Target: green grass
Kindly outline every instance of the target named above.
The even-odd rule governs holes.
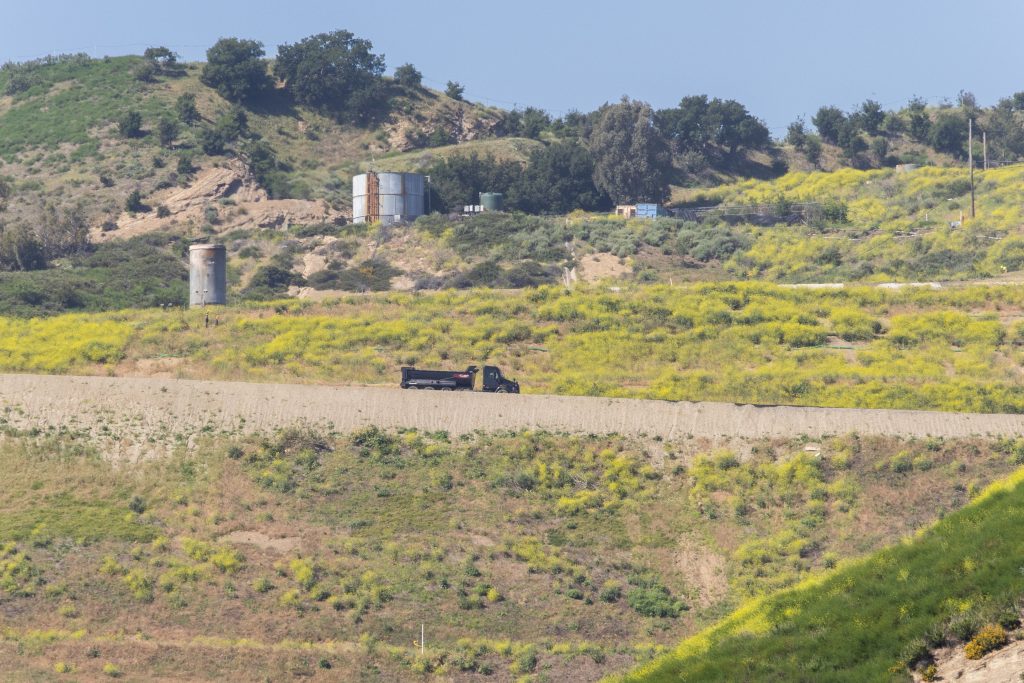
[[[1019,564],[1024,544],[1024,472],[1020,471],[994,486],[966,508],[949,516],[912,540],[811,578],[797,587],[748,603],[717,625],[683,642],[675,652],[625,677],[623,681],[861,681],[910,680],[907,666],[950,637],[951,621],[969,619],[979,627],[1007,610],[1014,612],[1024,586]]]
[[[115,57],[83,62],[59,63],[37,69],[38,82],[27,90],[16,95],[12,106],[0,115],[0,128],[4,133],[0,142],[0,156],[11,162],[16,154],[37,147],[55,148],[64,143],[95,152],[99,150],[96,130],[114,123],[121,114],[133,106],[152,121],[155,115],[165,110],[170,104],[151,99],[152,87],[137,81],[131,70],[143,61],[141,57]],[[0,78],[0,88],[6,84]]]
[[[77,499],[70,495],[59,495],[33,503],[32,508],[7,512],[0,522],[0,538],[16,541],[40,542],[46,539],[59,538],[68,538],[87,543],[103,539],[112,539],[143,542],[151,540],[158,534],[152,527],[140,524],[130,515],[126,506],[115,506],[105,501],[90,501]]]

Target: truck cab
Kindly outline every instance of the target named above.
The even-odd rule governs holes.
[[[483,368],[483,384],[482,389],[484,392],[503,393],[512,393],[519,394],[520,390],[518,382],[504,377],[500,369],[496,366],[489,366],[485,365]]]

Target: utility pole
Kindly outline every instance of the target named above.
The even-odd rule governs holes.
[[[974,176],[973,151],[973,119],[969,119],[969,156],[970,178],[971,202],[971,211],[970,215],[972,219],[975,217],[975,199]]]

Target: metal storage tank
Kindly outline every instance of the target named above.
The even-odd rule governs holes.
[[[189,273],[190,307],[210,305],[226,305],[226,250],[224,245],[218,244],[201,244],[189,246]]]
[[[367,172],[353,177],[353,223],[378,222],[386,224],[412,220],[424,214],[425,176],[414,173]]]
[[[479,194],[480,203],[485,211],[502,211],[504,206],[504,199],[502,193],[490,192],[483,192]]]

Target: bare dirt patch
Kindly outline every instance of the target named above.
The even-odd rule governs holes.
[[[149,358],[139,359],[133,362],[130,367],[121,367],[120,370],[129,375],[157,378],[171,378],[175,377],[177,372],[182,366],[185,359],[180,357],[168,357],[166,358]]]
[[[209,222],[215,223],[219,231],[246,228],[286,228],[294,224],[328,223],[346,219],[345,215],[333,209],[324,201],[289,199],[270,199],[265,190],[261,188],[241,162],[231,162],[224,165],[200,170],[192,183],[186,186],[159,191],[146,198],[148,211],[133,214],[125,211],[116,221],[116,231],[104,231],[100,225],[93,228],[90,237],[95,241],[117,238],[126,238],[161,230],[184,226],[199,227]],[[167,215],[158,216],[158,207],[165,207]]]
[[[219,541],[237,544],[250,545],[280,553],[288,553],[298,547],[301,541],[301,537],[293,537],[273,538],[259,531],[236,531],[220,537]]]
[[[709,550],[701,544],[690,539],[684,539],[675,557],[676,566],[686,578],[687,582],[696,592],[696,605],[703,609],[719,603],[727,597],[729,589],[726,573],[726,557]]]
[[[934,681],[957,681],[961,683],[1020,683],[1024,665],[1024,641],[1016,641],[977,660],[970,660],[965,657],[962,646],[944,649],[935,653],[938,674]],[[914,675],[914,681],[923,680],[919,675]]]
[[[581,278],[587,282],[594,282],[605,279],[615,279],[632,273],[632,267],[628,261],[609,253],[594,253],[581,257],[577,269]]]
[[[303,264],[301,272],[303,277],[308,277],[313,274],[324,270],[327,266],[327,260],[323,255],[313,252],[302,255]]]

